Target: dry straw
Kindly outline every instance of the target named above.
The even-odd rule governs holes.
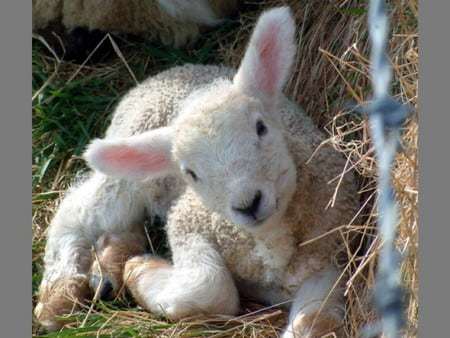
[[[376,159],[367,121],[350,109],[356,105],[366,106],[371,96],[370,73],[370,53],[367,22],[368,5],[359,1],[284,1],[274,0],[263,3],[265,8],[287,4],[292,8],[298,24],[299,51],[293,73],[286,91],[289,96],[302,105],[318,126],[326,130],[330,137],[328,141],[348,158],[347,171],[354,170],[359,174],[361,205],[359,223],[339,228],[345,241],[347,280],[347,307],[346,328],[349,337],[358,337],[366,324],[374,323],[377,318],[372,297],[380,242],[376,229],[378,196],[376,192],[377,172]],[[417,336],[418,318],[418,155],[418,122],[416,114],[405,123],[402,139],[402,152],[397,155],[393,168],[393,184],[395,189],[399,214],[397,246],[403,256],[402,271],[402,282],[407,292],[406,316],[407,324],[403,334],[407,337]],[[395,0],[388,3],[388,10],[392,33],[388,48],[393,74],[393,94],[396,99],[417,109],[418,66],[418,7],[417,0]],[[232,44],[223,44],[224,62],[237,66],[242,55],[251,28],[261,9],[259,6],[257,12],[251,12],[242,16],[242,27]],[[329,183],[339,185],[340,177]]]

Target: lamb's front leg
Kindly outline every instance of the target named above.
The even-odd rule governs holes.
[[[126,261],[132,257],[144,254],[146,250],[146,240],[143,231],[139,228],[118,233],[105,233],[98,239],[95,246],[96,258],[92,264],[89,276],[89,282],[91,290],[95,291],[99,290],[99,295],[101,299],[111,300],[118,296],[120,291],[123,290],[123,271]]]
[[[344,337],[343,324],[343,310],[344,306],[342,293],[342,289],[338,287],[333,288],[339,276],[336,268],[330,267],[320,272],[313,275],[304,281],[295,296],[294,301],[290,310],[289,323],[283,335],[283,338],[305,338],[334,337]]]
[[[38,303],[34,312],[39,322],[46,328],[50,330],[58,329],[64,322],[56,317],[70,313],[92,295],[89,285],[89,280],[88,276],[92,261],[92,254],[91,249],[100,235],[106,232],[113,232],[120,229],[125,230],[132,224],[136,224],[144,215],[144,205],[141,197],[131,188],[129,183],[108,178],[100,174],[95,174],[68,193],[60,205],[50,225],[48,235],[44,259],[45,269],[40,287]]]
[[[167,261],[153,257],[149,255],[136,257],[126,263],[124,274],[124,281],[139,305],[151,312],[166,316],[173,320],[197,314],[218,314],[235,315],[239,309],[239,300],[238,293],[231,275],[224,263],[222,258],[213,246],[200,236],[191,235],[182,240],[185,244],[172,249],[174,264],[172,265]]]
[[[46,252],[44,257],[45,267],[42,280],[39,289],[38,302],[33,312],[42,326],[51,331],[59,329],[64,323],[58,316],[69,314],[74,310],[78,309],[82,303],[91,296],[91,292],[87,276],[91,261],[91,255],[89,242],[86,237],[73,231],[75,229],[67,229],[67,232],[54,225],[50,230],[49,236],[46,247]]]

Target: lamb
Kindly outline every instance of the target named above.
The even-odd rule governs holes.
[[[330,146],[317,147],[325,138],[299,106],[285,97],[282,91],[291,71],[296,51],[295,24],[288,6],[265,11],[259,18],[238,71],[222,66],[186,65],[170,69],[148,79],[129,92],[119,103],[104,139],[95,139],[83,155],[93,171],[90,177],[66,195],[50,225],[45,256],[45,270],[35,313],[39,321],[49,329],[56,329],[64,323],[55,316],[70,312],[72,308],[89,297],[97,287],[104,294],[116,295],[123,283],[143,308],[174,320],[197,314],[216,314],[235,315],[239,310],[239,294],[267,304],[283,304],[290,307],[289,323],[282,337],[317,337],[332,331],[341,337],[344,302],[335,256],[340,246],[337,226],[348,224],[358,209],[357,187],[351,172],[343,176],[338,192],[327,182],[343,173],[346,160]],[[165,222],[172,256],[171,262],[146,252],[142,223],[146,217],[159,217]],[[93,262],[89,248],[95,244],[99,258]]]
[[[92,30],[97,30],[111,32],[118,32],[144,36],[153,40],[157,39],[168,45],[180,47],[196,40],[202,28],[215,26],[230,15],[237,8],[239,0],[195,0],[191,1],[169,0],[115,0],[111,1],[99,0],[33,0],[33,31],[43,29],[54,22],[61,22],[66,29],[70,31],[76,28],[82,27]]]

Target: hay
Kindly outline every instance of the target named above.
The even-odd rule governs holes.
[[[375,275],[376,259],[379,243],[374,229],[376,220],[376,164],[366,121],[345,109],[351,104],[363,104],[370,99],[369,64],[369,52],[365,5],[361,6],[359,1],[289,1],[271,0],[264,3],[264,8],[287,4],[292,8],[298,23],[299,39],[299,50],[294,70],[286,90],[289,96],[302,105],[318,126],[329,133],[331,143],[349,159],[351,168],[358,173],[360,185],[362,223],[354,224],[341,234],[346,240],[347,262],[347,334],[351,337],[358,337],[362,327],[376,319],[371,298]],[[418,228],[418,159],[417,154],[418,124],[416,115],[406,125],[403,138],[403,152],[397,158],[393,174],[393,179],[400,208],[399,236],[398,247],[405,256],[402,268],[404,285],[409,293],[407,304],[407,325],[405,336],[412,337],[417,335],[418,317],[418,273],[417,268]],[[418,59],[417,30],[418,9],[417,0],[406,1],[396,0],[390,4],[392,34],[390,54],[394,70],[393,94],[403,102],[417,106]],[[241,16],[243,26],[231,45],[223,45],[224,62],[237,66],[241,57],[252,26],[262,8]],[[349,241],[359,234],[357,241]]]
[[[361,1],[323,1],[269,0],[249,12],[241,14],[242,29],[233,33],[235,37],[231,43],[227,40],[222,46],[223,60],[226,64],[238,66],[251,30],[259,14],[263,9],[286,4],[292,8],[298,24],[299,50],[293,72],[286,90],[287,95],[302,105],[317,125],[330,135],[329,142],[349,159],[349,167],[358,173],[361,198],[361,222],[348,227],[342,234],[346,241],[347,261],[347,314],[346,323],[348,337],[358,337],[363,327],[376,319],[371,298],[379,243],[375,229],[376,217],[376,163],[366,120],[351,112],[348,107],[355,104],[363,105],[370,99],[369,50],[367,27],[366,4],[361,5]],[[418,318],[418,156],[418,123],[416,115],[405,126],[403,138],[403,152],[397,156],[393,176],[400,213],[398,248],[405,255],[402,267],[404,285],[408,293],[406,314],[407,326],[404,335],[410,337],[417,336]],[[393,94],[400,100],[417,108],[418,64],[418,7],[417,0],[395,0],[390,3],[392,37],[390,44],[390,54],[394,73]]]

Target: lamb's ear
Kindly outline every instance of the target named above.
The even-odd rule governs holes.
[[[155,178],[167,175],[175,168],[171,158],[172,134],[170,127],[165,127],[146,132],[142,134],[125,138],[115,139],[95,139],[88,147],[84,156],[90,167],[110,176],[125,178],[136,179]]]
[[[264,12],[259,18],[248,45],[243,59],[236,75],[233,81],[236,87],[250,95],[254,95],[266,98],[270,101],[280,94],[289,76],[296,52],[295,33],[295,22],[290,11],[289,7],[281,7]]]

